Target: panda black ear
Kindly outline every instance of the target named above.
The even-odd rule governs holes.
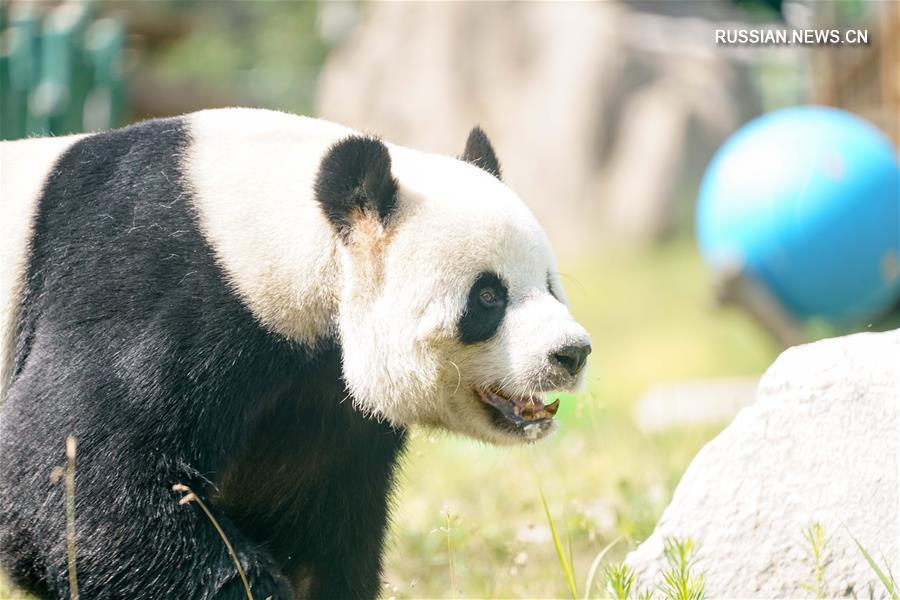
[[[461,159],[486,171],[498,179],[501,179],[501,169],[494,150],[486,134],[480,127],[476,126],[470,131]]]
[[[397,202],[397,182],[391,172],[391,157],[385,144],[376,138],[354,135],[337,142],[326,153],[321,162],[315,184],[315,194],[324,212],[334,228],[343,239],[347,240],[355,222],[362,217],[376,217],[383,227],[387,225],[396,208]]]

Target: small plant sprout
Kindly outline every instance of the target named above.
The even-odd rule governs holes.
[[[457,595],[456,588],[456,582],[452,544],[451,535],[453,528],[452,526],[453,518],[448,504],[445,503],[441,513],[444,518],[444,526],[439,529],[446,535],[448,559],[448,565],[451,593],[454,598]]]
[[[802,587],[811,593],[818,600],[827,596],[827,587],[825,583],[825,570],[826,566],[824,558],[831,539],[830,535],[826,538],[824,526],[819,522],[814,522],[803,532],[810,550],[813,561],[813,583],[805,584]]]
[[[453,531],[453,522],[456,518],[450,510],[450,505],[445,502],[444,506],[441,510],[441,517],[444,523],[436,529],[432,529],[429,533],[443,533],[447,540],[447,567],[449,571],[450,581],[450,594],[455,597],[456,595],[456,571],[453,561],[453,543],[449,536]]]
[[[245,572],[233,547],[222,528],[212,513],[203,501],[195,494],[191,488],[181,483],[177,483],[172,486],[173,491],[185,494],[179,501],[179,505],[186,505],[190,503],[196,503],[202,510],[214,527],[223,541],[230,556],[235,565],[237,571],[245,590],[246,597],[250,600],[254,600]]]
[[[662,573],[663,583],[659,585],[659,590],[668,600],[701,600],[705,594],[705,586],[702,574],[697,576],[693,574],[694,551],[693,542],[690,538],[680,539],[670,537],[664,540],[664,555],[668,564],[669,568]]]
[[[635,575],[633,570],[626,563],[615,563],[606,566],[605,573],[607,583],[606,590],[610,597],[616,600],[627,600],[632,597],[632,592],[635,586]]]

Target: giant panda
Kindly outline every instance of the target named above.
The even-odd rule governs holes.
[[[2,401],[0,431],[0,564],[15,583],[40,597],[68,597],[65,486],[50,479],[54,467],[64,464],[67,435],[77,440],[74,505],[77,581],[83,598],[243,598],[244,587],[226,545],[197,503],[182,504],[173,487],[187,486],[204,502],[237,554],[254,597],[371,598],[377,596],[390,491],[408,427],[422,424],[497,444],[531,443],[553,431],[557,404],[543,404],[544,392],[578,387],[590,347],[589,335],[571,316],[547,237],[521,200],[501,180],[500,166],[484,131],[473,129],[459,158],[422,153],[321,120],[255,109],[218,109],[88,135],[9,142],[2,144]]]

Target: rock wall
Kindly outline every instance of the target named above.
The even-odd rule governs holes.
[[[665,537],[690,538],[698,545],[696,571],[704,574],[708,597],[748,598],[811,597],[806,585],[814,583],[812,550],[803,533],[812,523],[820,523],[829,539],[823,561],[826,596],[885,597],[886,591],[848,534],[848,529],[881,565],[900,575],[900,496],[898,492],[898,454],[900,450],[900,330],[881,333],[863,333],[792,348],[783,353],[761,379],[755,404],[742,410],[733,422],[698,454],[689,467],[651,537],[627,557],[643,587],[654,586],[665,563],[661,553]]]

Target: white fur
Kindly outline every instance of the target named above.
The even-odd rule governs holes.
[[[311,344],[332,332],[338,295],[337,241],[312,192],[317,166],[326,150],[334,143],[352,131],[327,122],[270,111],[244,109],[205,110],[188,116],[193,141],[187,156],[188,173],[202,227],[235,289],[264,326],[279,334]]]
[[[54,138],[39,138],[5,142],[0,143],[0,401],[5,397],[11,375],[15,338],[15,325],[27,267],[33,224],[39,197],[50,170],[60,155],[82,136],[77,135]]]
[[[399,211],[386,231],[374,220],[358,223],[348,245],[338,241],[314,198],[312,186],[321,158],[333,143],[355,132],[320,120],[266,111],[229,109],[200,112],[189,116],[194,142],[189,153],[189,174],[194,187],[201,221],[234,287],[265,326],[281,334],[310,343],[339,331],[344,354],[344,375],[360,409],[398,425],[426,423],[496,442],[523,441],[492,426],[472,392],[472,385],[503,385],[507,391],[523,394],[574,385],[555,373],[547,358],[552,351],[568,343],[588,343],[587,333],[575,322],[565,305],[547,293],[548,272],[557,295],[563,294],[550,244],[531,213],[508,187],[480,169],[448,157],[427,154],[388,144],[400,193]],[[490,341],[467,346],[458,342],[457,325],[473,280],[482,271],[496,271],[509,285],[509,311],[499,331]]]

